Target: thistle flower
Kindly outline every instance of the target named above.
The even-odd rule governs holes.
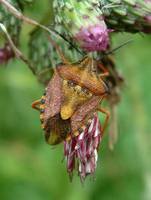
[[[3,64],[8,62],[8,60],[11,60],[9,59],[14,57],[14,52],[10,46],[9,44],[5,44],[3,48],[0,48],[0,64]]]
[[[88,52],[99,51],[105,51],[107,48],[109,44],[109,31],[103,19],[102,13],[100,9],[99,8],[99,3],[97,0],[89,1],[62,0],[64,1],[55,0],[53,5],[55,12],[55,20],[56,24],[58,24],[62,25],[65,30],[65,34],[70,36],[70,37],[76,41],[83,50]]]
[[[100,123],[97,114],[96,114],[93,119],[89,127],[86,128],[81,134],[76,137],[71,138],[71,140],[67,141],[64,142],[64,154],[67,161],[67,170],[71,178],[72,178],[74,169],[75,170],[77,170],[79,175],[81,179],[83,182],[87,175],[93,175],[97,166],[98,153],[97,153],[101,138],[100,127]]]
[[[116,1],[112,0],[107,0],[103,1],[99,0],[100,1],[100,5],[101,11],[102,11],[105,18],[105,21],[110,28],[115,30],[116,31],[134,32],[138,32],[151,33],[151,1],[149,0],[129,0],[131,1],[124,0],[120,0]]]

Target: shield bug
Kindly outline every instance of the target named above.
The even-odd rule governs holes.
[[[96,111],[100,111],[106,114],[106,121],[105,123],[102,132],[106,126],[109,117],[109,113],[107,112],[103,109],[99,107],[99,104],[108,93],[108,88],[102,78],[108,75],[108,73],[102,65],[92,58],[88,57],[85,57],[81,62],[75,63],[71,65],[60,65],[56,68],[59,74],[63,80],[63,90],[65,94],[66,94],[64,99],[63,100],[60,113],[63,120],[64,119],[70,119],[71,125],[71,132],[75,135],[79,134],[78,132],[83,126],[93,115]],[[98,67],[102,69],[104,73],[98,74],[97,69]],[[80,132],[83,130],[79,131]]]
[[[108,93],[108,88],[104,81],[103,82],[103,77],[108,75],[108,73],[100,63],[92,58],[88,57],[84,57],[81,61],[71,64],[67,63],[63,64],[59,64],[55,69],[54,74],[47,87],[45,93],[40,100],[37,101],[32,104],[32,107],[40,110],[40,117],[43,128],[45,132],[45,137],[47,142],[52,145],[58,144],[62,141],[78,135],[88,126],[90,125],[95,113],[98,111],[102,112],[106,114],[106,119],[103,127],[101,132],[103,132],[107,124],[109,117],[109,113],[103,109],[99,107],[100,104],[103,99]],[[97,67],[100,67],[105,73],[97,74]]]

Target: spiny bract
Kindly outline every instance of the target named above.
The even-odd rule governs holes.
[[[100,4],[100,8],[103,13],[106,22],[108,26],[116,31],[135,32],[140,32],[151,33],[151,0],[103,0],[105,1],[99,0]]]
[[[67,0],[54,0],[54,4],[53,5],[55,12],[55,21],[57,24],[61,24],[64,28],[66,33],[79,44],[80,47],[87,52],[98,51],[104,51],[108,48],[109,42],[109,38],[108,33],[109,31],[103,19],[102,12],[99,8],[99,4],[100,5],[98,0],[89,1]]]

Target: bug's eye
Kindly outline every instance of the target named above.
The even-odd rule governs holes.
[[[69,80],[68,81],[68,85],[71,87],[75,87],[76,85],[73,81]]]

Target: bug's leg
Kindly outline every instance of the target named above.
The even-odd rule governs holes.
[[[36,109],[36,110],[40,111],[40,107],[37,105],[40,105],[41,101],[42,100],[37,100],[32,103],[32,108]]]
[[[110,118],[110,112],[107,110],[103,108],[98,108],[97,110],[102,113],[106,115],[105,121],[102,128],[101,129],[102,134],[103,134],[105,129],[106,129],[108,122]]]
[[[99,75],[100,77],[104,77],[109,76],[109,71],[102,65],[104,64],[98,63],[98,67],[104,72]]]
[[[118,125],[117,109],[117,105],[112,104],[110,105],[111,109],[110,107],[111,113],[111,120],[109,130],[109,146],[110,150],[113,150],[114,149],[114,145],[115,145],[118,139],[118,130],[117,123]]]

